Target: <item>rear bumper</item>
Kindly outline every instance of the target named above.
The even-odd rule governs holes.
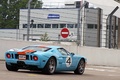
[[[43,64],[42,66],[40,61],[33,61],[25,60],[21,60],[9,59],[10,60],[6,60],[6,63],[9,65],[13,65],[19,67],[17,68],[26,69],[33,69],[31,68],[35,69],[33,68],[38,69],[44,68],[44,66]]]
[[[39,66],[35,65],[29,65],[31,64],[28,65],[24,64],[26,63],[22,61],[18,61],[16,65],[16,63],[10,63],[11,66],[15,66],[19,69],[23,69],[34,70],[40,70],[42,69],[37,67]]]

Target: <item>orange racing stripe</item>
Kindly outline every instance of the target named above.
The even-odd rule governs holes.
[[[35,51],[33,50],[24,50],[26,51],[17,52],[17,54],[21,55],[25,55],[26,53],[30,53]]]
[[[45,46],[39,46],[39,48],[48,48]]]

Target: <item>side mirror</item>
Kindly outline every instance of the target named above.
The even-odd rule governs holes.
[[[71,55],[75,55],[72,51]]]

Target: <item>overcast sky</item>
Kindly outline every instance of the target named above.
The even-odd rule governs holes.
[[[109,6],[115,6],[116,3],[120,5],[119,3],[118,3],[113,0],[83,0],[86,1],[97,4]],[[82,1],[80,0],[42,0],[45,4],[48,3],[56,3],[60,2],[64,4],[64,2],[77,1]]]
[[[119,9],[115,12],[114,16],[115,15],[120,18],[120,3],[116,2],[113,0],[86,0],[88,1],[99,7],[103,9],[104,14],[110,14],[118,5]]]
[[[41,0],[44,2],[64,2],[66,0]]]
[[[116,6],[119,6],[119,8],[115,14],[115,15],[120,17],[120,3],[115,2],[114,0],[85,0],[96,6],[103,9],[105,14],[107,13],[108,14],[111,13],[111,11],[113,11],[115,9]],[[42,0],[43,2],[46,6],[47,4],[50,5],[50,4],[52,5],[56,3],[57,5],[64,5],[65,2],[70,2],[70,1],[73,1],[74,2],[74,1],[79,1],[79,0]],[[58,4],[58,2],[60,3]],[[81,1],[81,0],[80,0]],[[54,7],[54,6],[53,7]]]
[[[112,6],[113,7],[117,5],[115,4],[119,4],[120,7],[120,3],[118,3],[113,0],[84,0],[83,1],[87,1],[93,4],[96,4],[106,6]],[[71,2],[78,1],[82,1],[82,0],[42,0],[45,5],[48,4],[48,5],[52,4],[50,5],[56,4],[60,4],[60,5],[65,3],[66,2]]]

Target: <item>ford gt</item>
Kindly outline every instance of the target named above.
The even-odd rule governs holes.
[[[72,53],[68,51],[62,47],[58,46],[53,46],[37,45],[32,45],[30,46],[24,47],[20,49],[11,49],[5,52],[5,62],[7,70],[12,71],[18,71],[20,69],[25,69],[32,70],[41,71],[46,74],[52,74],[56,72],[63,71],[74,71],[75,74],[79,74],[82,75],[84,73],[86,64],[87,61],[85,57],[78,55],[74,53]]]

